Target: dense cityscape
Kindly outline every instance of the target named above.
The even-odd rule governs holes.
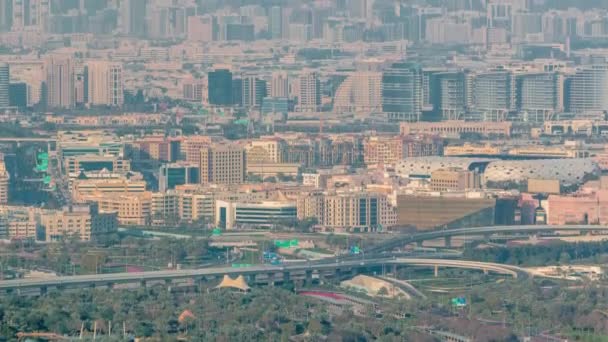
[[[608,341],[608,38],[608,0],[0,0],[0,341],[531,341]]]

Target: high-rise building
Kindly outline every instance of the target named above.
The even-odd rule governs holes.
[[[515,13],[513,16],[513,24],[512,33],[513,37],[522,40],[527,40],[528,36],[534,34],[542,33],[542,13],[525,13]]]
[[[553,72],[547,73],[525,73],[516,75],[517,108],[519,112],[523,114],[525,121],[529,121],[540,122],[551,119],[555,113],[563,110],[563,89],[561,76]]]
[[[266,81],[259,79],[254,76],[248,76],[242,78],[242,106],[248,108],[257,108],[261,107],[264,97],[266,97]]]
[[[503,121],[507,119],[508,114],[516,109],[515,84],[512,73],[508,71],[499,70],[484,72],[475,75],[473,85],[473,109],[479,113],[484,121]]]
[[[608,64],[600,64],[583,67],[578,70],[572,75],[566,78],[565,87],[565,99],[567,111],[580,114],[587,113],[608,111]]]
[[[6,168],[6,166],[4,160],[4,156],[1,156],[0,161],[0,205],[5,205],[8,203],[9,195],[9,187],[10,175]]]
[[[91,61],[87,63],[87,76],[88,104],[94,106],[113,106],[118,107],[122,106],[124,102],[123,91],[122,65],[119,63],[104,61]]]
[[[160,39],[183,38],[187,32],[187,12],[191,13],[188,7],[178,6],[172,5],[167,2],[160,4],[157,2],[148,6],[144,24],[146,37],[153,39]]]
[[[277,71],[272,73],[271,85],[269,97],[285,98],[289,97],[289,80],[287,72],[283,71]]]
[[[288,29],[288,39],[293,42],[300,42],[305,43],[309,41],[313,38],[312,33],[312,25],[308,24],[296,23],[290,23]]]
[[[47,103],[49,107],[56,108],[72,108],[75,103],[75,80],[74,65],[71,57],[67,56],[54,55],[49,57],[46,61],[46,69]]]
[[[253,24],[239,23],[230,23],[226,25],[226,40],[231,41],[253,41],[255,38],[255,29]]]
[[[233,104],[233,97],[232,90],[233,86],[232,81],[232,72],[226,69],[217,69],[219,70],[212,71],[208,73],[208,92],[209,104],[219,106],[229,106]]]
[[[122,0],[120,7],[120,25],[122,33],[127,35],[144,36],[146,33],[146,14],[148,2],[147,0]]]
[[[29,6],[25,6],[24,0],[12,0],[12,13],[13,19],[12,30],[19,30],[26,26],[24,16],[26,17],[26,12],[29,13]],[[30,17],[28,13],[27,16]]]
[[[28,84],[21,82],[19,83],[11,83],[9,86],[9,106],[14,107],[20,108],[24,108],[28,107]]]
[[[422,70],[419,64],[413,63],[400,62],[392,65],[389,69],[384,72],[382,79],[382,96],[383,100],[382,107],[383,112],[386,113],[390,121],[419,121],[422,114],[423,97],[422,86]]]
[[[306,112],[316,112],[320,110],[321,102],[321,85],[320,81],[319,76],[316,72],[308,72],[303,74],[299,78],[299,88],[298,105],[299,111]]]
[[[243,96],[243,80],[240,78],[235,78],[233,79],[232,80],[232,105],[242,106]]]
[[[284,97],[267,97],[263,99],[261,111],[262,114],[281,113],[279,114],[287,115],[290,109],[289,102],[288,98]]]
[[[355,18],[360,18],[364,19],[368,22],[371,22],[373,18],[373,10],[374,0],[348,0],[349,11],[351,16]]]
[[[26,27],[35,27],[41,30],[45,30],[47,28],[50,11],[49,0],[12,0],[12,12],[13,16],[12,21],[12,26],[13,30],[20,30]]]
[[[381,111],[382,97],[382,74],[379,72],[356,72],[345,79],[336,91],[334,98],[334,112],[340,113],[343,112],[359,112],[370,113],[376,111]]]
[[[487,12],[486,16],[488,28],[495,28],[510,29],[512,22],[512,17],[515,12],[521,8],[516,7],[513,0],[489,0],[486,7]]]
[[[441,118],[447,120],[457,120],[461,119],[466,110],[466,95],[465,76],[463,72],[439,72],[431,75],[430,80],[430,101],[437,118]]]
[[[7,108],[10,104],[9,91],[10,83],[10,68],[9,64],[5,63],[0,63],[0,108]]]
[[[326,7],[316,7],[311,9],[311,20],[313,39],[319,39],[323,37],[325,28],[324,26],[328,18],[332,16],[334,12],[332,8]]]
[[[283,39],[283,9],[278,6],[271,7],[269,12],[268,29],[269,34],[271,39]]]
[[[214,40],[214,21],[212,16],[208,15],[204,16],[191,16],[187,18],[187,37],[188,41],[201,42],[210,42]]]
[[[10,30],[13,24],[13,0],[0,0],[0,32],[6,32]]]
[[[240,184],[244,182],[246,169],[246,160],[245,151],[243,147],[232,145],[227,145],[216,145],[204,147],[200,150],[201,155],[200,160],[200,171],[201,173],[200,180],[202,184],[214,183],[215,184]]]

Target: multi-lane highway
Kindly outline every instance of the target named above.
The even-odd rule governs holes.
[[[436,258],[391,258],[381,257],[381,253],[411,243],[415,243],[433,239],[467,235],[476,236],[482,235],[523,233],[530,234],[544,232],[564,231],[569,232],[597,232],[608,233],[608,227],[593,225],[575,225],[565,226],[535,225],[533,226],[502,226],[482,227],[442,230],[400,236],[378,245],[372,246],[365,251],[368,259],[361,256],[341,258],[341,260],[330,258],[312,262],[305,262],[289,264],[279,266],[259,265],[243,268],[221,267],[190,270],[175,270],[132,273],[121,273],[59,277],[40,279],[20,279],[0,281],[0,290],[25,289],[56,287],[110,285],[121,283],[156,281],[171,281],[175,279],[200,279],[206,277],[216,277],[226,275],[241,275],[250,276],[276,274],[282,273],[287,274],[301,272],[314,272],[350,270],[356,270],[380,266],[406,266],[451,267],[482,270],[486,272],[494,272],[515,277],[529,276],[526,270],[515,266],[459,260]]]
[[[401,258],[383,258],[381,259],[339,261],[332,263],[317,264],[313,263],[301,263],[278,266],[264,265],[258,265],[242,268],[223,267],[188,270],[174,270],[128,273],[117,273],[58,277],[34,279],[19,279],[0,281],[0,290],[15,290],[40,289],[53,287],[60,288],[95,286],[108,286],[123,283],[148,282],[155,281],[169,281],[183,279],[201,279],[207,277],[219,277],[225,275],[235,276],[240,275],[249,276],[333,271],[334,272],[359,270],[373,267],[392,266],[418,266],[473,269],[517,277],[528,276],[528,272],[524,269],[514,266],[458,260],[437,259]]]
[[[389,250],[406,245],[410,243],[414,243],[441,238],[449,238],[455,236],[464,236],[469,235],[473,236],[499,234],[507,234],[522,233],[531,234],[545,232],[565,231],[566,232],[599,232],[608,234],[608,226],[590,225],[570,225],[566,226],[546,225],[520,225],[518,226],[495,226],[481,227],[450,229],[432,231],[408,235],[404,235],[393,238],[388,241],[371,247],[366,250],[367,253],[376,253]]]

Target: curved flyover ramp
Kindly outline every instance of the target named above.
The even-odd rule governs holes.
[[[386,263],[388,264],[401,265],[422,266],[452,268],[457,268],[479,270],[486,272],[492,272],[500,274],[512,276],[514,278],[523,278],[531,276],[530,272],[523,268],[516,266],[492,263],[481,262],[462,260],[438,259],[399,258]]]

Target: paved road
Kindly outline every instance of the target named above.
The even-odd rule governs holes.
[[[333,258],[313,263],[303,263],[280,266],[260,265],[244,268],[221,267],[192,270],[181,270],[159,271],[136,273],[120,273],[97,275],[73,276],[42,279],[21,279],[0,281],[0,289],[35,288],[66,285],[105,285],[115,283],[125,283],[139,281],[148,281],[193,278],[209,276],[221,276],[225,274],[238,275],[247,275],[266,274],[312,270],[322,271],[365,266],[397,265],[407,265],[469,268],[500,273],[516,277],[529,276],[526,270],[515,266],[459,260],[439,259],[404,258],[378,258],[379,253],[407,244],[445,237],[468,235],[482,235],[504,233],[534,233],[552,231],[595,231],[608,233],[608,227],[593,225],[576,225],[564,226],[537,225],[533,226],[497,226],[468,228],[434,231],[409,235],[392,239],[388,242],[366,249],[366,254],[373,259],[365,259],[358,257],[345,258],[338,262],[332,262]]]
[[[0,138],[0,142],[53,142],[57,141],[57,139],[53,137],[46,137],[48,138],[42,137],[7,137],[9,138],[5,137],[4,138]]]
[[[19,279],[0,281],[0,290],[41,288],[45,287],[66,286],[106,285],[120,283],[131,283],[141,281],[158,281],[178,279],[188,279],[227,275],[246,275],[269,274],[288,272],[322,271],[388,265],[402,265],[452,267],[489,271],[516,277],[527,276],[528,272],[521,268],[513,266],[457,260],[439,259],[395,258],[370,260],[344,261],[322,264],[309,263],[291,264],[282,266],[260,265],[243,268],[222,267],[191,270],[175,270],[129,273],[120,273],[58,277],[38,279]]]
[[[471,228],[449,229],[420,233],[396,237],[384,243],[379,244],[366,249],[366,253],[376,253],[393,249],[411,243],[421,242],[439,238],[468,235],[504,234],[505,233],[537,233],[542,232],[565,231],[577,232],[580,231],[596,231],[608,234],[608,226],[590,225],[572,225],[566,226],[544,225],[536,225],[524,226],[521,225],[517,226],[500,226],[478,227]]]

